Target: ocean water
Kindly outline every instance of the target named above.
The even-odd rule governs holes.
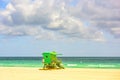
[[[59,57],[60,60],[62,60],[62,64],[63,64],[65,68],[109,68],[120,69],[120,57]],[[42,68],[43,66],[42,61],[42,57],[0,57],[0,67],[37,67]]]

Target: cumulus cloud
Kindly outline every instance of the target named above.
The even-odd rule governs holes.
[[[104,33],[102,32],[106,31],[110,33],[114,36],[118,38],[120,38],[120,24],[119,19],[120,21],[120,15],[119,17],[120,11],[119,0],[72,0],[23,0],[25,1],[19,0],[12,0],[5,6],[7,7],[3,10],[0,10],[0,34],[6,36],[33,36],[37,39],[83,39],[99,41],[103,41],[104,39]]]
[[[98,29],[98,30],[102,30],[110,33],[116,38],[116,37],[119,38],[120,38],[120,14],[119,16],[120,12],[120,4],[119,6],[120,1],[118,0],[83,0],[82,2],[82,0],[74,7],[73,8],[74,11],[71,11],[71,8],[70,10],[72,15],[77,17],[83,20],[88,21],[91,25],[92,26]]]

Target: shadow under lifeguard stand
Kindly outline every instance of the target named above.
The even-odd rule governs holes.
[[[46,52],[42,53],[43,57],[43,61],[42,59],[43,65],[43,69],[41,70],[45,70],[56,69],[64,69],[63,64],[62,66],[62,61],[57,58],[57,56],[58,54],[54,51],[50,52]]]

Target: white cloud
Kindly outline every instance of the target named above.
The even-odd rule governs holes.
[[[76,6],[72,9],[74,10],[73,12],[70,8],[71,12],[72,15],[81,19],[89,22],[91,26],[92,26],[98,29],[99,30],[101,30],[106,31],[110,33],[115,37],[117,36],[117,38],[120,38],[119,30],[111,30],[115,27],[116,29],[120,28],[120,5],[118,5],[120,2],[119,0],[82,0],[84,1],[80,1],[77,6]]]
[[[120,7],[118,4],[119,0],[117,0],[113,2],[113,0],[88,0],[82,0],[78,1],[78,3],[72,3],[75,1],[69,0],[23,0],[25,1],[19,0],[11,0],[11,2],[7,5],[5,9],[0,11],[0,34],[7,36],[33,36],[38,39],[57,39],[62,38],[75,39],[75,38],[79,39],[83,39],[99,41],[103,41],[104,39],[104,33],[101,31],[104,30],[112,34],[118,38],[120,38],[120,29],[119,31],[120,25],[119,21],[120,19],[120,15],[119,17],[120,11]],[[86,28],[86,23],[90,23],[89,24]]]

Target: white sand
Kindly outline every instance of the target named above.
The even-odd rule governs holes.
[[[120,80],[120,69],[93,69],[77,68],[70,68],[59,70],[40,70],[37,68],[29,68],[13,67],[0,67],[0,80]]]

